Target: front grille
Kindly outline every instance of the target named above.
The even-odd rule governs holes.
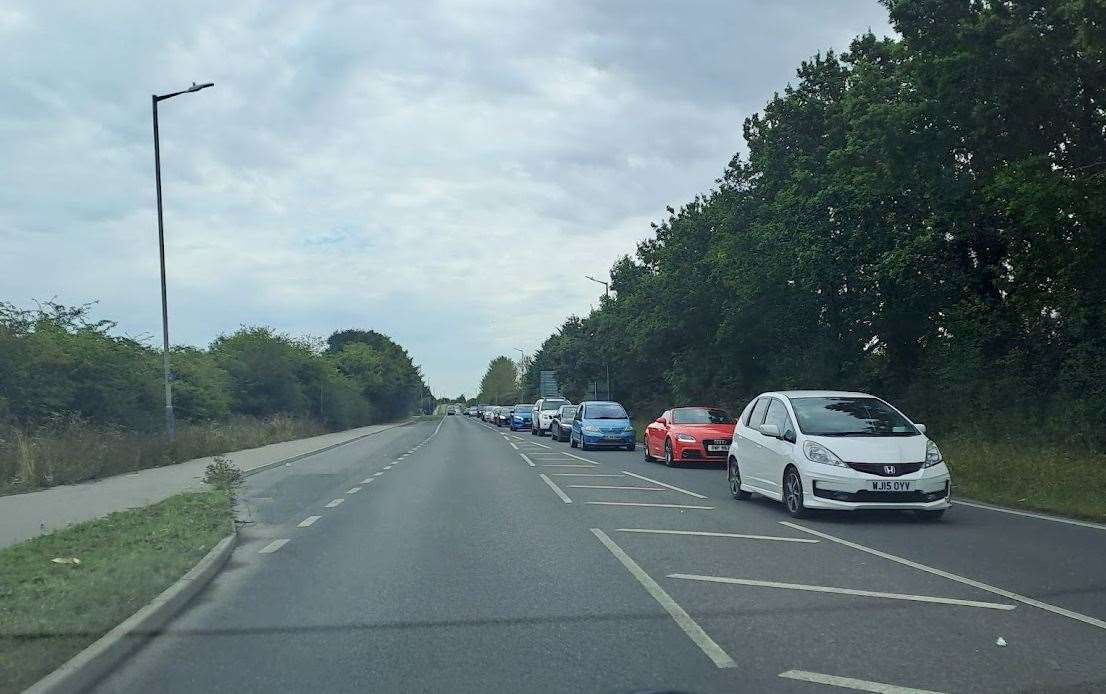
[[[923,463],[882,464],[866,463],[859,463],[847,462],[846,464],[852,469],[869,474],[885,477],[895,477],[913,473],[918,471],[922,467]]]
[[[936,501],[947,497],[949,493],[948,482],[943,489],[933,492],[912,491],[906,492],[878,492],[867,490],[860,490],[856,492],[849,492],[821,489],[815,484],[813,490],[815,497],[847,502],[864,503],[923,503]]]

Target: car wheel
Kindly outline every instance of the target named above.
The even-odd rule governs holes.
[[[808,514],[804,504],[802,483],[798,472],[795,468],[791,467],[785,472],[784,479],[784,501],[789,514],[794,518],[803,518]]]
[[[626,450],[629,451],[634,451],[636,448],[636,443],[631,443],[626,446]]]
[[[744,500],[750,498],[751,494],[741,489],[741,484],[739,468],[736,460],[732,459],[727,463],[727,476],[731,494],[735,500]]]
[[[643,458],[644,462],[654,462],[655,460],[649,451],[648,441],[647,438],[643,438],[642,447],[643,445]]]
[[[575,439],[570,435],[569,440],[570,446],[571,448],[575,448],[577,447],[577,443]]]
[[[581,438],[579,444],[580,449],[584,451],[586,451],[590,450],[590,448],[588,444]]]
[[[668,467],[672,467],[674,463],[673,462],[673,452],[672,448],[671,441],[666,439],[665,443],[664,458],[664,464]]]
[[[914,512],[916,517],[920,520],[926,522],[935,522],[940,520],[943,516],[946,510],[947,509],[938,509],[936,510],[918,510]]]

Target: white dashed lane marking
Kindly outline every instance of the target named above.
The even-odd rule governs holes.
[[[347,490],[347,494],[353,494],[358,493],[363,488],[359,486],[355,486]]]
[[[942,597],[892,593],[824,586],[765,581],[715,576],[709,576],[690,574],[675,573],[667,575],[670,578],[715,583],[827,593],[931,603],[1001,610],[1015,610],[1015,605],[976,601]]]
[[[925,690],[851,678],[799,670],[790,670],[777,675],[783,678],[809,682],[879,694],[942,694],[932,690]]]
[[[546,474],[539,474],[539,476],[561,499],[565,504],[572,503],[572,499],[565,494]]]
[[[374,479],[372,476],[361,481],[360,484],[365,485],[370,484]]]
[[[642,491],[668,491],[661,487],[622,486],[608,485],[593,485],[581,484],[579,485],[569,485],[570,488],[599,489],[623,490]]]
[[[522,458],[528,465],[528,466],[533,467],[535,466],[534,462],[525,454],[520,452],[519,454]]]
[[[720,532],[695,531],[631,528],[618,528],[616,532],[670,535],[697,536],[719,538],[746,539],[789,542],[798,543],[818,543],[818,540],[777,536],[770,536]]]
[[[344,498],[338,498],[331,501],[324,506],[328,508],[333,508],[339,505],[344,502]]]
[[[275,552],[289,542],[289,539],[279,539],[271,542],[260,550],[259,550],[258,554],[267,554]]]
[[[314,516],[309,516],[299,523],[297,527],[309,527],[322,517],[316,515]]]
[[[671,508],[682,509],[713,510],[716,508],[709,506],[686,505],[655,503],[622,502],[612,501],[587,501],[586,504],[595,505],[616,506],[639,507]]]
[[[623,473],[630,476],[662,486],[671,490],[686,494],[699,499],[707,499],[708,497],[685,489],[634,473],[624,470]]]

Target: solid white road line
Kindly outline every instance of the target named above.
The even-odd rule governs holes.
[[[803,591],[840,594],[942,604],[1000,610],[1015,610],[1014,605],[940,597],[863,590],[824,586],[745,579],[715,576],[675,573],[667,576],[671,578],[705,582],[774,588]]]
[[[519,454],[522,458],[528,465],[528,466],[533,467],[535,466],[534,462],[525,454],[520,452]]]
[[[331,501],[324,506],[328,508],[333,508],[339,505],[344,502],[344,498],[338,498]]]
[[[611,501],[587,501],[586,504],[597,505],[620,506],[652,507],[661,508],[695,509],[706,510],[714,510],[715,507],[708,506],[686,505],[655,503],[621,502]]]
[[[663,488],[659,487],[626,486],[604,485],[569,485],[570,488],[604,489],[621,490],[650,491],[667,491]]]
[[[561,454],[572,458],[598,466],[601,463],[574,454],[567,451],[561,451]]]
[[[299,523],[297,527],[309,527],[322,517],[316,515],[314,516],[309,516]]]
[[[536,441],[527,441],[526,443],[530,445],[536,446],[548,449],[551,447],[547,445]]]
[[[799,670],[790,670],[777,675],[782,678],[797,680],[879,694],[942,694],[936,691],[906,687],[851,678]]]
[[[508,441],[509,445],[514,449],[517,451],[519,448],[515,443]]]
[[[433,436],[437,435],[442,425],[446,420],[446,416],[443,416],[442,420],[440,421],[435,430],[428,439],[433,437]]]
[[[600,529],[591,527],[591,531],[672,618],[690,639],[720,668],[736,668],[736,662],[693,620],[691,616],[624,551]]]
[[[279,539],[273,541],[257,552],[260,554],[267,554],[275,552],[289,542],[289,539]]]
[[[607,478],[614,477],[622,478],[622,474],[592,473],[551,473],[552,476],[562,476],[585,477],[605,477]]]
[[[542,463],[541,466],[544,467],[574,468],[581,469],[594,469],[595,466],[588,465],[572,464],[558,464]]]
[[[1004,513],[1054,522],[1100,530],[1106,530],[1106,525],[1092,522],[1065,518],[1039,513],[1011,509],[974,502],[969,502],[957,499],[955,499],[951,502],[954,504]]]
[[[762,540],[801,543],[817,543],[820,541],[806,538],[799,538],[720,532],[674,530],[631,528],[617,528],[618,532],[653,534],[676,535],[696,536]]]
[[[623,470],[624,474],[656,484],[674,491],[680,492],[699,499],[708,499],[706,496],[684,489],[650,478],[638,474]]]
[[[1046,603],[965,577],[954,574],[871,548],[786,521],[779,521],[784,525],[865,552],[923,571],[984,590],[1006,598],[1082,622],[1106,630],[1106,621]]]
[[[347,490],[347,494],[353,494],[358,493],[363,488],[359,486],[355,486]]]
[[[549,477],[544,474],[539,474],[539,476],[561,499],[565,504],[572,503],[572,499],[567,496]]]

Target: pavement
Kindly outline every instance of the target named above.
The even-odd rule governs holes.
[[[244,494],[251,518],[227,567],[180,615],[99,685],[97,692],[499,691],[598,692],[682,691],[687,692],[1106,692],[1106,529],[956,504],[939,523],[922,523],[903,513],[821,514],[793,523],[780,504],[763,499],[733,500],[718,467],[672,468],[643,461],[641,451],[580,451],[542,437],[506,432],[460,415],[388,431],[311,457],[312,464],[273,468],[250,477]]]
[[[8,546],[73,524],[95,519],[113,512],[152,504],[178,493],[201,488],[205,468],[215,457],[205,457],[163,467],[150,468],[74,485],[63,485],[28,493],[0,496],[0,548]],[[364,427],[222,454],[246,473],[277,461],[295,457],[382,431],[397,425],[385,424]]]

